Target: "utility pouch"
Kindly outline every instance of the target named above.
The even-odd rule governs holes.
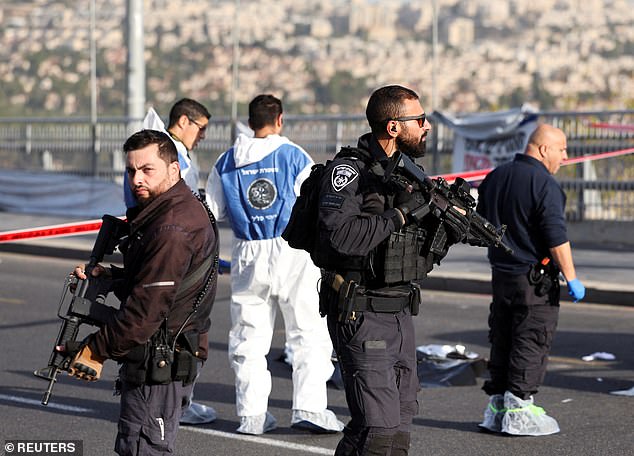
[[[412,311],[416,299],[416,305],[420,305],[420,295],[416,298],[414,295],[412,286],[408,284],[378,289],[366,289],[363,287],[355,287],[353,295],[350,299],[353,303],[350,307],[350,311],[370,311],[380,313],[396,313],[408,308]]]
[[[337,293],[332,287],[325,274],[334,274],[327,272],[323,272],[319,287],[319,312],[322,318],[333,312],[336,312],[336,309],[332,309],[333,305],[336,306],[336,299]]]
[[[159,330],[152,338],[150,346],[150,350],[148,364],[148,383],[153,384],[167,384],[172,382],[172,370],[174,358],[174,353],[168,339],[167,319],[165,319],[163,324]]]
[[[546,257],[539,262],[533,265],[529,271],[528,278],[529,283],[534,286],[536,296],[541,297],[547,295],[551,290],[557,278],[559,271],[553,264],[550,258]]]
[[[322,269],[322,275],[319,286],[319,311],[321,316],[324,317],[327,315],[338,315],[340,311],[339,309],[340,293],[344,282],[343,277],[334,272],[325,270]]]
[[[174,353],[174,359],[172,377],[176,380],[182,381],[184,386],[193,383],[196,378],[198,369],[198,359],[193,354],[186,350],[177,350]]]
[[[200,334],[196,331],[189,331],[180,335],[178,339],[178,343],[174,353],[174,360],[172,372],[172,379],[182,381],[184,385],[191,384],[196,378],[198,371],[198,364],[199,358],[197,358],[200,339]]]
[[[148,383],[155,384],[167,384],[172,382],[172,372],[173,354],[169,345],[165,344],[158,344],[151,346],[151,349],[148,370]]]

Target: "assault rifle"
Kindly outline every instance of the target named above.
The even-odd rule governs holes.
[[[393,181],[401,188],[411,184],[405,179],[401,179],[399,175],[401,173],[416,183],[421,192],[415,192],[415,197],[423,198],[421,206],[408,214],[416,223],[420,222],[426,215],[431,214],[440,221],[445,220],[447,211],[454,206],[462,209],[469,222],[469,230],[466,241],[471,245],[482,246],[492,246],[503,248],[507,253],[512,254],[513,250],[502,241],[506,226],[502,225],[499,229],[475,211],[476,202],[470,193],[470,183],[459,177],[450,185],[441,177],[432,179],[406,155],[401,153],[394,163],[400,172],[392,176]],[[430,251],[442,255],[447,238],[441,223],[431,239]]]
[[[103,258],[107,254],[112,254],[114,250],[128,233],[128,223],[109,214],[102,217],[103,222],[92,250],[89,262],[85,269],[86,279],[82,280],[74,276],[67,277],[60,300],[57,315],[63,320],[48,363],[47,367],[34,371],[34,375],[49,382],[41,403],[47,405],[58,374],[62,371],[68,371],[74,353],[61,353],[56,350],[57,346],[67,346],[78,345],[77,339],[80,325],[85,324],[99,327],[105,323],[109,317],[116,309],[105,304],[106,297],[111,287],[111,280],[101,277],[92,277],[91,272]]]

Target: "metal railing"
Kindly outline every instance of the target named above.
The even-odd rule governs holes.
[[[88,118],[61,119],[17,118],[0,118],[0,168],[5,169],[39,171],[96,177],[120,183],[124,167],[122,145],[128,135],[127,120],[122,118],[100,118],[94,130]],[[561,168],[557,176],[568,196],[567,218],[574,221],[590,219],[601,220],[634,221],[634,154]],[[568,155],[573,157],[634,147],[634,111],[557,112],[539,113],[539,120],[562,128],[568,136]],[[286,116],[283,134],[305,148],[316,162],[322,162],[332,157],[342,145],[355,145],[358,137],[369,130],[364,116],[354,116]],[[229,118],[211,118],[205,137],[194,152],[201,171],[201,186],[218,156],[231,146],[231,126]],[[428,144],[428,156],[424,160],[427,171],[431,174],[447,173],[452,169],[453,129],[435,123]]]

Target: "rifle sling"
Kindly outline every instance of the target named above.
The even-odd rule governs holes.
[[[186,276],[182,282],[175,296],[175,300],[182,298],[186,293],[190,291],[193,286],[197,283],[204,277],[205,277],[210,268],[213,264],[213,257],[210,256],[197,268],[191,273]]]

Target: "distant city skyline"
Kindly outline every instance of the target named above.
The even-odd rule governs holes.
[[[622,109],[634,107],[634,0],[520,0],[498,1],[476,0],[438,0],[439,45],[436,72],[437,109],[458,113],[500,109],[528,102],[541,109]],[[432,1],[359,0],[329,0],[306,2],[287,0],[240,0],[240,43],[239,94],[240,110],[256,93],[271,92],[283,98],[288,111],[295,113],[361,113],[371,90],[386,83],[400,83],[416,90],[429,105],[432,87]],[[0,111],[5,115],[87,115],[89,107],[88,0],[69,2],[60,0],[4,1],[0,7]],[[232,46],[235,0],[144,0],[144,38],[147,73],[147,104],[163,110],[176,99],[187,95],[207,102],[224,113],[230,102]],[[97,32],[99,111],[102,115],[122,115],[125,108],[125,0],[95,1],[98,9]]]

